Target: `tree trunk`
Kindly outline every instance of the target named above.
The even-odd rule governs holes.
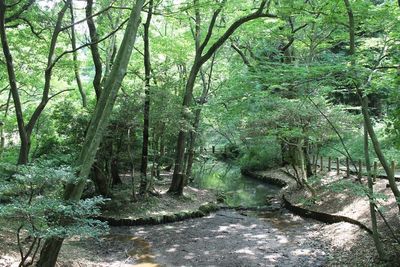
[[[77,165],[80,169],[78,175],[81,178],[76,183],[67,185],[64,194],[64,198],[69,201],[78,201],[82,194],[91,167],[94,161],[96,153],[109,120],[115,101],[118,92],[122,81],[126,73],[127,68],[133,49],[140,20],[140,15],[144,0],[137,0],[133,7],[130,16],[119,51],[109,77],[106,82],[102,93],[97,104],[89,126]],[[49,238],[45,243],[41,251],[39,260],[37,265],[43,267],[51,267],[55,266],[57,256],[62,245],[63,239],[57,238]]]
[[[92,16],[93,10],[93,0],[87,0],[87,4],[85,12],[86,12],[87,25],[88,25],[89,32],[91,43],[90,48],[95,69],[95,76],[93,80],[93,87],[94,87],[97,99],[99,99],[102,89],[101,89],[102,67],[101,59],[97,43],[99,38],[98,37],[97,30]]]
[[[49,96],[52,74],[52,70],[54,67],[53,59],[57,41],[62,25],[62,21],[66,11],[70,5],[72,0],[67,0],[58,14],[56,24],[53,33],[52,33],[47,61],[46,69],[44,73],[44,84],[42,98],[40,102],[31,115],[30,119],[26,125],[24,121],[21,102],[19,96],[19,90],[18,90],[12,56],[9,47],[6,33],[5,24],[6,19],[5,15],[7,7],[4,0],[0,0],[0,34],[4,56],[5,57],[9,81],[15,109],[20,139],[20,147],[18,160],[18,164],[28,164],[31,138],[32,132],[42,112],[46,106],[49,100]]]
[[[384,169],[388,179],[390,187],[397,201],[398,205],[399,213],[400,211],[400,192],[397,186],[395,181],[394,172],[387,161],[385,156],[382,151],[380,144],[373,127],[371,119],[368,112],[368,100],[367,96],[362,96],[360,91],[358,91],[359,96],[362,108],[362,112],[364,120],[365,126],[371,139],[376,154],[381,164]]]
[[[186,173],[186,179],[190,180],[192,172],[192,167],[194,160],[194,152],[200,124],[201,114],[202,107],[206,101],[209,91],[211,87],[211,81],[215,59],[216,54],[214,54],[212,58],[208,80],[206,78],[204,73],[200,68],[200,73],[202,81],[203,88],[196,111],[193,125],[193,129],[190,133],[189,145],[187,162]]]
[[[374,130],[370,116],[368,110],[368,99],[367,95],[363,95],[360,89],[356,87],[359,99],[361,106],[365,126],[371,139],[376,154],[381,164],[384,169],[388,179],[390,187],[395,197],[398,204],[398,208],[400,213],[400,192],[397,187],[396,182],[394,176],[394,171],[390,167],[381,149],[379,141]],[[349,33],[350,49],[349,53],[352,57],[351,61],[351,65],[354,67],[356,63],[354,56],[355,54],[355,26],[354,17],[351,6],[349,0],[343,0],[345,4],[348,15],[349,21]]]
[[[107,177],[104,173],[104,170],[102,170],[101,165],[95,162],[92,166],[91,174],[93,182],[94,182],[98,193],[103,196],[106,197],[110,196],[109,195],[109,185]]]
[[[184,155],[186,139],[186,134],[185,125],[181,125],[181,128],[179,132],[178,137],[176,152],[175,162],[173,176],[171,184],[168,192],[174,194],[179,195],[183,195],[184,179],[183,171],[184,159]],[[192,97],[192,94],[196,78],[197,75],[200,69],[199,60],[196,56],[195,62],[192,67],[187,83],[183,102],[182,107],[182,117],[184,122],[188,121],[188,113],[187,109],[189,109]]]
[[[240,26],[248,22],[261,17],[271,17],[275,18],[277,16],[264,13],[263,12],[267,4],[267,0],[262,0],[259,7],[256,11],[233,22],[228,28],[213,44],[209,46],[208,50],[204,52],[205,48],[208,47],[216,21],[222,9],[225,2],[219,5],[213,14],[209,24],[208,31],[203,41],[196,50],[195,58],[186,84],[181,113],[183,123],[187,123],[189,120],[189,115],[188,115],[190,107],[196,78],[203,64],[207,62],[214,54],[230,37]],[[184,183],[183,167],[184,161],[184,154],[186,138],[186,129],[185,125],[182,125],[178,135],[174,171],[172,181],[168,192],[173,194],[182,195],[183,191]]]
[[[379,236],[377,221],[375,209],[375,202],[373,196],[373,185],[372,176],[369,153],[369,141],[368,132],[365,122],[364,125],[364,154],[367,172],[368,184],[369,192],[368,196],[369,198],[370,214],[372,227],[373,237],[374,243],[378,253],[379,257],[381,260],[385,260],[386,258]]]
[[[19,134],[21,144],[20,145],[18,164],[24,164],[28,163],[28,158],[30,143],[25,127],[21,103],[19,96],[19,92],[18,87],[16,82],[16,78],[12,55],[9,47],[6,32],[5,24],[6,4],[4,0],[0,0],[0,33],[3,52],[6,63],[11,94],[12,94],[16,115]]]
[[[145,93],[144,110],[143,131],[143,135],[142,152],[140,172],[141,174],[140,189],[139,191],[140,195],[145,196],[149,188],[150,180],[151,178],[147,177],[148,154],[149,138],[149,127],[150,105],[150,90],[151,70],[150,51],[149,34],[149,30],[151,22],[153,5],[153,0],[150,0],[149,4],[149,8],[148,15],[146,21],[144,25],[144,37],[143,35],[144,43],[144,57],[145,79]]]
[[[306,176],[307,178],[313,176],[312,165],[312,163],[310,159],[310,155],[309,151],[310,147],[308,138],[306,138],[304,144],[304,146],[303,151],[305,160],[306,168]]]
[[[119,174],[118,158],[114,156],[113,156],[111,162],[111,171],[112,185],[115,185],[122,184],[122,181],[119,175]]]
[[[81,80],[79,71],[79,67],[76,49],[76,43],[75,28],[74,24],[75,22],[74,15],[73,4],[71,1],[70,9],[71,21],[71,25],[73,25],[71,28],[71,39],[72,49],[76,52],[73,52],[74,73],[75,75],[76,80],[78,89],[81,96],[82,104],[82,105],[85,109],[87,106],[87,99],[86,94],[83,88]]]

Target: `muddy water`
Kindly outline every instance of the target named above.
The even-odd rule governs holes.
[[[224,267],[249,266],[323,266],[328,256],[328,250],[323,242],[319,240],[321,224],[312,220],[306,220],[284,211],[267,211],[261,212],[247,211],[221,210],[206,217],[168,224],[155,226],[135,227],[112,227],[111,232],[114,239],[125,239],[130,265],[125,266],[219,266]],[[222,192],[227,203],[232,206],[241,206],[246,207],[265,206],[269,196],[273,196],[279,191],[278,187],[272,186],[241,176],[239,168],[221,165],[202,170],[196,177],[201,177],[195,183],[206,188],[215,188]]]

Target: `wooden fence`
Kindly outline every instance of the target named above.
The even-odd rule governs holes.
[[[314,169],[314,173],[317,173],[318,170],[323,171],[326,169],[329,171],[336,170],[337,176],[342,171],[346,173],[345,177],[350,177],[350,173],[351,174],[357,175],[358,180],[362,178],[362,176],[367,176],[366,166],[362,160],[352,161],[347,157],[344,159],[337,158],[333,159],[330,157],[325,158],[321,156],[317,158],[314,154],[312,157],[312,162]],[[387,179],[387,176],[382,167],[381,164],[376,161],[375,160],[371,166],[372,175],[375,182],[377,178],[382,178]],[[400,181],[400,171],[396,169],[397,164],[393,159],[391,162],[391,168],[397,181]]]
[[[361,179],[362,177],[367,175],[367,171],[366,166],[362,160],[357,160],[352,162],[348,157],[344,158],[337,158],[318,156],[312,155],[312,164],[314,169],[314,173],[317,173],[318,170],[323,171],[325,170],[330,171],[336,170],[336,174],[340,175],[341,172],[345,172],[345,177],[350,177],[351,174],[356,175],[358,179]],[[375,160],[371,166],[372,175],[374,182],[378,178],[387,179],[387,176],[382,167],[381,164],[376,161]],[[400,181],[400,170],[396,169],[397,165],[396,161],[392,160],[390,165],[395,177],[396,181]],[[220,152],[226,152],[226,147],[221,147],[211,146],[211,150],[212,154]],[[207,151],[207,148],[201,148],[202,150]]]

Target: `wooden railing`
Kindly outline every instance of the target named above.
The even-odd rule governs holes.
[[[326,169],[329,171],[336,170],[337,175],[340,175],[341,170],[346,173],[345,177],[350,177],[350,173],[351,174],[357,175],[358,179],[360,179],[367,174],[366,170],[366,166],[362,160],[352,161],[347,157],[343,159],[337,158],[333,159],[330,157],[325,158],[320,155],[317,160],[315,156],[313,156],[312,163],[314,166],[314,170],[315,174],[318,170],[324,171]],[[387,176],[380,164],[375,160],[371,166],[372,175],[375,182],[377,178],[382,178],[387,179]],[[391,168],[394,174],[396,180],[400,181],[400,170],[397,170],[396,167],[397,166],[396,161],[392,160],[391,163]]]

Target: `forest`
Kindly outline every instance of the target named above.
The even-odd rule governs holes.
[[[400,59],[400,0],[33,0],[0,0],[0,266],[148,266],[400,266]]]

